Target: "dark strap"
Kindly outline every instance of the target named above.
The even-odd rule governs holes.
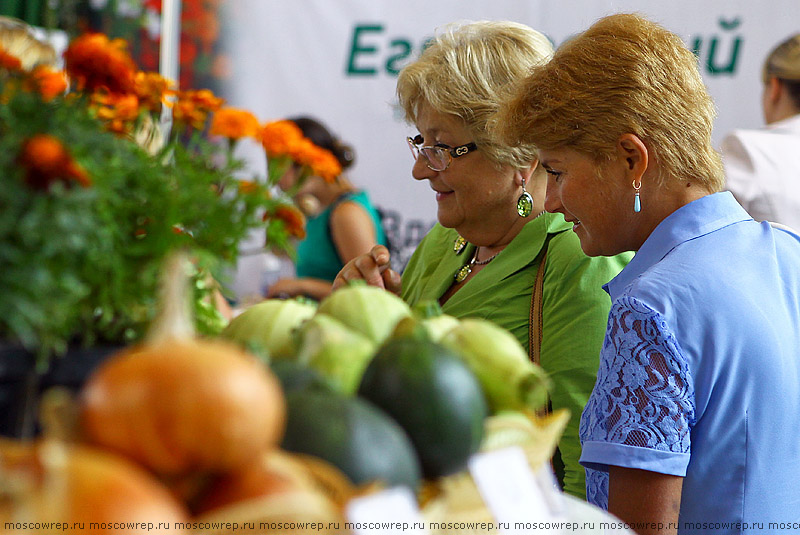
[[[548,234],[541,253],[541,258],[533,286],[529,322],[529,358],[535,365],[540,365],[543,324],[542,303],[543,305],[543,284],[548,242],[550,237]],[[552,412],[552,407],[549,400],[538,412],[539,416],[544,416]]]
[[[532,362],[538,365],[540,364],[540,357],[542,337],[542,328],[543,324],[542,313],[543,287],[543,283],[548,242],[546,241],[544,246],[533,287],[529,321],[529,356]]]

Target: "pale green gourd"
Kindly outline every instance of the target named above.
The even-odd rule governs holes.
[[[337,391],[349,395],[353,394],[357,388],[364,371],[375,353],[376,344],[361,334],[347,327],[343,323],[324,313],[317,313],[297,330],[297,348],[296,359],[324,376]]]
[[[488,320],[476,318],[464,318],[441,339],[442,344],[452,349],[462,357],[479,379],[493,414],[503,410],[538,410],[546,404],[550,381],[543,369],[530,361],[527,353],[512,334],[508,331]]]
[[[364,281],[358,280],[334,291],[319,304],[319,312],[333,317],[352,329],[362,334],[376,344],[380,344],[389,337],[398,322],[402,319],[411,315],[411,309],[401,298],[381,288],[366,285]]]
[[[233,319],[223,331],[220,336],[247,346],[254,343],[257,348],[266,350],[271,358],[293,358],[296,351],[293,331],[305,321],[313,316],[317,310],[316,304],[310,301],[294,299],[268,299],[249,307]]]

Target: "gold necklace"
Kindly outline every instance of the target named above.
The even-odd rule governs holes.
[[[476,246],[475,251],[469,263],[465,264],[456,271],[454,276],[456,283],[461,283],[469,276],[472,271],[472,266],[477,265],[485,265],[492,261],[499,253],[499,252],[487,259],[482,261],[477,261],[477,256],[480,246]],[[462,253],[467,244],[466,240],[459,235],[454,242],[454,251],[457,255]],[[545,214],[547,210],[543,210],[533,218],[534,220]]]
[[[486,265],[499,255],[499,252],[488,258],[482,261],[477,261],[477,255],[480,248],[478,245],[469,263],[465,264],[457,270],[454,276],[456,283],[461,283],[471,274],[473,265]]]

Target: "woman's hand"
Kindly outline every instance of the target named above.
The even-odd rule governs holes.
[[[331,291],[331,283],[324,280],[312,278],[285,278],[277,281],[268,287],[265,298],[288,298],[300,296],[307,297],[319,301],[325,298]]]
[[[335,278],[333,285],[334,290],[345,285],[351,280],[364,280],[368,285],[380,287],[399,295],[402,287],[400,275],[390,268],[390,254],[387,248],[381,245],[376,245],[368,253],[356,257],[347,263]]]

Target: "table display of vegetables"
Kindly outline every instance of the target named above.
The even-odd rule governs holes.
[[[510,445],[521,445],[532,467],[548,462],[569,416],[562,410],[543,417],[535,413],[546,404],[549,380],[510,333],[481,318],[457,319],[443,314],[435,302],[413,308],[384,290],[357,283],[337,290],[321,302],[270,299],[246,308],[217,338],[197,337],[187,303],[186,258],[174,256],[164,278],[160,313],[144,341],[115,353],[96,369],[74,399],[53,390],[42,402],[43,433],[33,441],[0,440],[0,534],[9,525],[49,521],[66,522],[60,532],[99,533],[112,523],[124,533],[165,530],[202,533],[244,531],[264,533],[262,522],[320,522],[331,533],[344,533],[346,504],[353,498],[398,485],[412,489],[425,518],[440,520],[476,513],[481,499],[467,470],[468,458],[478,452]]]

